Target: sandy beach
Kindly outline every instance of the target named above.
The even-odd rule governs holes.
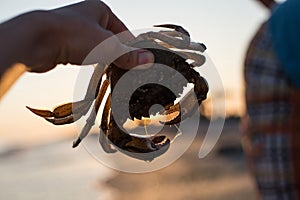
[[[198,134],[196,139],[191,146],[183,156],[171,165],[158,171],[144,174],[130,174],[116,171],[106,168],[95,160],[81,147],[77,149],[71,149],[72,139],[64,140],[29,148],[14,148],[2,150],[0,154],[0,199],[74,199],[133,200],[155,200],[165,199],[180,200],[187,199],[192,200],[205,199],[209,200],[234,199],[241,199],[248,200],[255,199],[255,192],[252,180],[247,171],[244,157],[241,148],[239,140],[238,121],[231,120],[226,122],[220,139],[213,151],[205,159],[199,159],[198,154],[203,135]],[[206,129],[202,124],[202,131]]]

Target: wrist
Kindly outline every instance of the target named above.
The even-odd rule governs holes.
[[[54,51],[57,44],[53,39],[57,37],[57,32],[55,26],[55,21],[50,11],[34,11],[29,13],[28,20],[30,20],[30,29],[27,34],[23,39],[24,40],[29,39],[29,41],[25,42],[23,51],[26,52],[23,57],[22,63],[26,64],[30,69],[30,71],[37,72],[42,72],[50,70],[55,64],[53,58]],[[28,50],[28,52],[25,51]]]

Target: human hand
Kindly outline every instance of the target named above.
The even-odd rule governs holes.
[[[46,11],[35,11],[24,14],[0,25],[0,43],[7,48],[1,48],[0,51],[2,67],[12,65],[16,63],[22,63],[29,67],[29,71],[36,72],[45,72],[50,70],[58,64],[66,64],[68,63],[80,65],[93,48],[109,37],[124,31],[128,31],[122,41],[117,38],[104,49],[102,57],[109,56],[118,50],[124,51],[133,50],[129,47],[125,46],[122,42],[135,38],[128,30],[125,25],[117,18],[107,5],[100,1],[96,0],[90,0],[52,10]],[[114,62],[119,68],[129,69],[138,65],[148,63],[154,62],[153,54],[148,51],[142,50],[136,50],[123,55]]]
[[[272,9],[275,4],[276,6],[276,2],[273,0],[256,0],[259,1],[261,3],[267,8],[271,10]]]

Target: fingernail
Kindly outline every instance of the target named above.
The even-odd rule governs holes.
[[[138,50],[138,64],[140,65],[149,63],[153,63],[154,61],[154,56],[150,51],[144,50]]]

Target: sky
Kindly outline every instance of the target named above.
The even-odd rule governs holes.
[[[103,1],[108,4],[116,15],[125,23],[130,30],[136,30],[149,28],[156,24],[171,23],[180,25],[184,27],[190,32],[192,40],[202,42],[207,46],[207,53],[215,65],[218,72],[221,78],[225,89],[227,110],[229,114],[243,114],[244,109],[243,104],[243,61],[247,46],[251,38],[262,21],[266,20],[269,12],[261,6],[254,0],[233,0],[229,1],[219,0],[187,0],[183,1],[159,0],[146,1],[130,0],[126,1],[108,0]],[[68,66],[61,66],[45,74],[31,74],[27,73],[23,75],[0,102],[0,135],[2,135],[2,140],[0,143],[7,144],[12,142],[21,143],[31,143],[35,141],[45,140],[50,140],[57,136],[65,137],[66,131],[75,137],[74,133],[75,127],[71,125],[56,127],[35,116],[25,108],[26,105],[37,108],[51,108],[56,105],[71,101],[73,97],[74,88],[80,67]],[[0,0],[0,23],[22,13],[37,9],[51,9],[77,2],[69,0],[27,0],[23,1],[11,0]],[[85,69],[90,73],[91,69]],[[217,93],[219,91],[210,91]]]

